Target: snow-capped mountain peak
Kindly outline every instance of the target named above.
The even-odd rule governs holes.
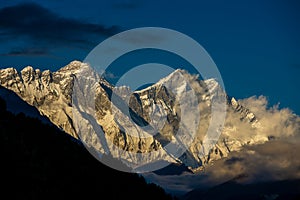
[[[215,79],[199,80],[197,76],[191,75],[184,70],[178,69],[155,84],[131,94],[129,88],[115,88],[103,79],[99,79],[99,84],[95,89],[95,106],[97,122],[102,128],[105,135],[104,139],[111,143],[107,147],[115,158],[120,156],[120,150],[114,150],[116,146],[124,152],[122,160],[128,159],[132,164],[142,162],[136,153],[151,153],[148,159],[158,159],[176,163],[182,163],[194,170],[200,168],[206,164],[228,155],[230,151],[238,150],[245,144],[259,143],[267,141],[266,137],[244,136],[240,134],[233,124],[226,123],[218,142],[210,151],[203,155],[203,140],[211,119],[211,100],[219,95],[227,96],[227,109],[238,121],[251,129],[262,128],[254,113],[241,105],[233,98],[229,98],[219,85]],[[0,85],[13,91],[29,104],[35,106],[41,114],[49,118],[51,122],[72,136],[78,139],[73,117],[72,98],[73,86],[76,75],[85,64],[78,61],[74,61],[56,72],[52,72],[48,70],[42,72],[29,66],[18,72],[15,68],[0,69]],[[125,102],[127,101],[133,115],[134,120],[130,119],[115,102],[111,100],[111,93],[113,91],[119,90],[121,99]],[[186,151],[179,156],[168,151],[168,144],[176,144],[177,140],[189,141]],[[80,139],[89,144],[95,144],[95,148],[103,153],[105,149],[98,138],[86,136]],[[147,134],[147,137],[136,137],[146,130],[137,126],[142,123],[151,125],[160,134],[156,135]],[[195,111],[199,109],[201,116],[188,114],[191,109]],[[184,134],[182,138],[178,137],[177,132]]]

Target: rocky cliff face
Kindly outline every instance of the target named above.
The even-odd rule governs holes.
[[[253,112],[238,103],[236,99],[228,97],[220,87],[217,82],[212,79],[202,81],[182,70],[178,70],[151,86],[142,90],[133,92],[127,87],[114,87],[104,80],[100,80],[95,90],[95,112],[96,120],[104,132],[104,137],[100,138],[90,134],[78,135],[78,124],[74,123],[74,111],[72,107],[72,91],[76,75],[83,64],[78,61],[74,61],[56,72],[51,72],[47,70],[42,72],[29,66],[18,72],[14,68],[0,69],[0,85],[13,91],[29,104],[36,107],[41,114],[49,118],[51,122],[75,138],[79,138],[88,144],[93,144],[95,148],[101,152],[107,151],[103,145],[103,139],[107,144],[108,150],[115,157],[120,157],[120,149],[123,150],[123,159],[131,162],[140,164],[147,161],[141,160],[137,153],[149,153],[149,160],[161,159],[169,162],[182,163],[194,170],[200,169],[206,164],[226,156],[232,151],[238,150],[244,145],[262,143],[269,139],[258,135],[245,135],[239,131],[232,121],[242,123],[251,130],[263,128]],[[204,154],[203,142],[212,116],[211,109],[213,99],[219,96],[226,96],[226,109],[231,118],[226,120],[220,136],[215,146]],[[179,157],[167,150],[169,144],[174,144],[192,138],[185,152]],[[87,127],[88,133],[90,129],[89,121],[82,117],[85,110],[81,110],[81,122]],[[190,108],[201,112],[199,116],[189,113]],[[129,109],[122,108],[122,102],[128,103]],[[90,88],[84,88],[81,90],[90,90]],[[153,134],[148,134],[150,128]],[[191,102],[191,95],[195,97]],[[184,80],[189,80],[187,85]],[[78,106],[76,111],[80,111]]]
[[[38,69],[34,70],[31,66],[26,67],[20,72],[13,68],[9,68],[0,70],[0,85],[13,91],[25,101],[29,104],[36,107],[41,114],[49,118],[51,122],[52,122],[60,128],[74,137],[78,138],[72,125],[72,116],[71,99],[73,79],[74,72],[80,67],[81,63],[74,61],[58,71],[53,73],[48,70],[42,72]]]

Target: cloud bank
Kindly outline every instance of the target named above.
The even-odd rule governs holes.
[[[263,96],[255,97],[256,96],[241,100],[240,99],[239,103],[247,108],[252,111],[256,115],[260,122],[263,126],[263,128],[258,130],[258,134],[266,134],[281,138],[283,137],[292,136],[300,133],[300,118],[291,110],[287,108],[280,109],[278,104],[273,106],[269,108],[267,98]]]
[[[206,167],[204,171],[197,174],[184,173],[180,175],[166,176],[161,176],[152,173],[145,175],[146,179],[157,183],[170,192],[182,194],[197,188],[208,188],[225,182],[231,180],[246,184],[256,182],[282,180],[300,179],[300,117],[295,114],[288,108],[279,109],[278,104],[269,108],[267,98],[263,96],[253,97],[245,99],[239,100],[239,103],[247,108],[257,116],[262,128],[254,129],[250,129],[248,125],[236,119],[236,115],[231,112],[227,112],[227,123],[230,122],[237,127],[239,136],[243,135],[249,138],[249,134],[258,135],[262,137],[269,137],[270,141],[263,144],[249,145],[244,147],[239,151],[229,153],[228,157],[214,162],[212,165]],[[237,137],[235,135],[231,137]]]

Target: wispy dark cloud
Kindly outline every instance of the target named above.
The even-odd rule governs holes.
[[[3,54],[0,54],[2,56],[48,56],[49,54],[49,53],[46,49],[40,48],[16,48],[14,49],[13,49],[7,53]]]
[[[0,9],[0,40],[4,40],[20,38],[31,40],[31,44],[41,44],[41,43],[53,46],[57,45],[68,46],[73,46],[81,48],[86,46],[90,47],[97,44],[99,40],[119,32],[119,28],[115,26],[107,27],[103,25],[90,23],[60,16],[53,12],[37,4],[29,3],[21,4]]]

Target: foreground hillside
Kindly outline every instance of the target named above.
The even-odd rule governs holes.
[[[1,186],[2,195],[8,195],[9,199],[32,199],[81,198],[85,199],[94,198],[104,199],[109,197],[109,199],[172,199],[162,189],[153,184],[147,184],[141,176],[117,171],[105,166],[92,157],[80,143],[51,125],[46,125],[35,119],[27,117],[22,114],[16,116],[6,111],[5,102],[0,98],[0,142],[2,159],[1,162],[2,171],[1,176]]]

